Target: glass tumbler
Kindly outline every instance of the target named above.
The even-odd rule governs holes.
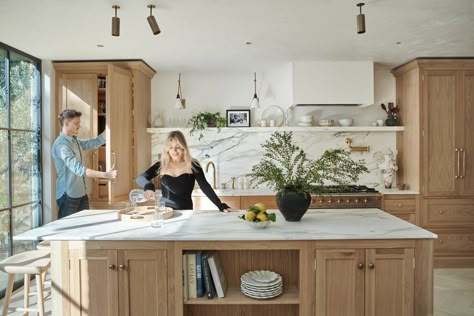
[[[155,228],[160,228],[164,227],[165,219],[164,220],[164,215],[166,208],[165,202],[161,202],[157,201],[156,204],[155,209],[152,220],[151,226]]]

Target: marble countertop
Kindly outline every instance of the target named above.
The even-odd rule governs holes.
[[[264,229],[257,229],[238,217],[245,211],[225,213],[215,211],[194,211],[190,210],[176,211],[174,216],[166,221],[163,228],[152,228],[149,222],[133,222],[119,221],[116,210],[86,210],[15,236],[14,240],[179,240],[183,241],[218,240],[323,240],[372,239],[427,239],[438,238],[435,234],[400,219],[378,209],[309,209],[300,222],[286,222],[278,210],[271,210],[267,211],[277,213],[277,221]]]

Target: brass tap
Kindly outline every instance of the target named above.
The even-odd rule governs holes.
[[[369,152],[370,148],[369,146],[352,146],[352,139],[350,138],[346,138],[346,142],[348,145],[351,152]]]
[[[210,161],[206,164],[205,171],[207,173],[209,169],[210,164],[213,168],[213,188],[216,189],[217,189],[216,184],[216,169],[215,164],[211,161]]]
[[[231,187],[233,189],[235,189],[235,181],[236,177],[231,177],[232,182]]]

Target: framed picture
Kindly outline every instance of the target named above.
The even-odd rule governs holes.
[[[250,110],[227,110],[226,112],[227,124],[228,127],[250,127],[250,121],[251,123],[250,114]]]

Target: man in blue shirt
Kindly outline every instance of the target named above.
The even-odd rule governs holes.
[[[55,141],[52,148],[52,155],[57,173],[56,190],[56,198],[59,209],[58,218],[64,217],[85,209],[89,209],[89,202],[87,194],[88,189],[85,177],[113,179],[117,177],[117,170],[112,169],[105,172],[93,170],[86,167],[83,160],[82,150],[88,150],[97,148],[106,143],[103,133],[94,139],[78,139],[77,137],[81,124],[81,118],[82,113],[72,109],[66,109],[60,113],[59,120],[61,127],[61,132]]]

